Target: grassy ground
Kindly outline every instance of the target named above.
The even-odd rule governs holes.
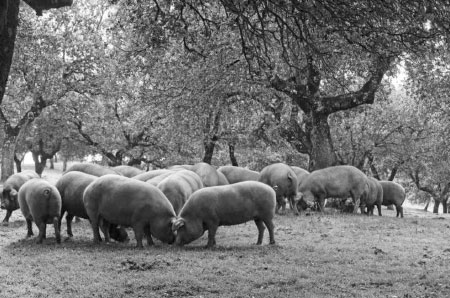
[[[450,258],[450,246],[447,235],[450,231],[449,217],[445,215],[436,215],[413,209],[405,209],[405,219],[395,219],[395,212],[383,209],[384,217],[373,216],[330,214],[291,215],[275,216],[277,245],[268,245],[267,233],[262,246],[256,246],[257,230],[253,222],[231,227],[220,227],[217,234],[217,248],[207,250],[202,247],[207,243],[206,235],[184,248],[173,247],[157,241],[155,246],[140,250],[135,248],[134,234],[130,231],[131,243],[92,244],[92,234],[88,221],[83,221],[74,224],[74,238],[57,246],[51,226],[48,227],[48,237],[42,245],[36,245],[33,239],[25,239],[26,225],[19,211],[15,211],[9,226],[0,226],[0,297],[251,297],[449,297],[450,286],[448,282]],[[45,170],[43,177],[55,182],[61,172]],[[67,229],[63,225],[62,232],[65,238]]]

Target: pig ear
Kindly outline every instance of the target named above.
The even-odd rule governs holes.
[[[14,189],[13,188],[10,192],[10,196],[15,197],[17,196],[18,192]]]
[[[183,218],[180,218],[173,220],[172,225],[172,230],[173,232],[177,231],[180,227],[184,226],[185,222]]]

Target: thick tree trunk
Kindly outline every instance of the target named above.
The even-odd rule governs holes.
[[[234,144],[229,143],[228,145],[229,149],[229,153],[231,164],[234,166],[238,166],[238,164],[237,160],[235,156],[235,148]]]
[[[35,172],[40,176],[41,176],[43,172],[46,165],[47,159],[47,158],[40,156],[39,153],[35,152],[32,152],[32,156],[35,164]]]
[[[50,169],[54,169],[54,160],[52,157],[50,160]]]
[[[429,198],[424,208],[424,211],[428,211],[428,209],[431,199]]]
[[[337,158],[335,154],[331,137],[330,128],[328,122],[328,115],[315,113],[312,113],[311,118],[311,123],[310,138],[312,147],[310,154],[309,171],[313,171],[319,169],[325,168],[336,164]]]
[[[434,202],[433,213],[438,214],[439,212],[439,207],[441,202],[440,201],[435,199]]]
[[[13,54],[17,31],[18,21],[19,8],[20,0],[2,0],[2,10],[0,13],[1,17],[0,22],[3,24],[0,24],[0,103],[2,102],[5,92],[8,78],[12,61]],[[2,172],[2,179],[4,174]]]
[[[2,145],[2,149],[1,172],[1,181],[5,181],[8,177],[14,174],[14,159],[15,151],[17,143],[17,137],[15,136],[6,136],[4,141]]]

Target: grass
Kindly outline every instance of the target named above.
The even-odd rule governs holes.
[[[269,245],[267,232],[262,246],[256,246],[257,230],[253,222],[231,227],[220,227],[216,236],[217,248],[205,249],[207,232],[202,238],[182,248],[174,247],[155,240],[155,246],[136,250],[134,235],[130,229],[130,243],[92,244],[92,234],[89,223],[84,220],[73,225],[74,238],[57,245],[51,227],[48,227],[48,237],[42,245],[34,244],[34,238],[25,240],[26,226],[20,211],[14,211],[10,227],[0,226],[0,297],[252,297],[448,297],[450,290],[448,281],[450,257],[450,245],[447,239],[450,226],[448,215],[435,215],[418,210],[405,208],[405,219],[394,218],[396,212],[383,209],[383,217],[339,214],[277,215],[275,219],[277,245]],[[60,172],[45,171],[43,177],[55,182]],[[62,233],[65,239],[66,229],[63,221]]]

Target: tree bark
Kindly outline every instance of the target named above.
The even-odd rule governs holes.
[[[229,153],[230,159],[232,165],[237,167],[238,165],[237,158],[236,160],[235,153],[235,148],[234,144],[230,143],[228,145],[229,149]]]
[[[16,172],[18,173],[22,171],[21,165],[23,160],[24,159],[19,159],[17,156],[17,154],[14,154],[14,160],[16,167]]]
[[[440,201],[435,199],[434,202],[433,213],[438,214],[439,208],[441,202]]]
[[[32,156],[35,164],[35,172],[40,176],[41,176],[44,170],[46,164],[47,158],[45,157],[40,156],[38,152],[32,152]]]
[[[215,144],[217,140],[218,139],[214,137],[210,140],[206,140],[204,143],[204,147],[205,151],[203,159],[203,162],[210,164],[211,164],[214,151],[215,147]]]
[[[0,15],[0,81],[0,103],[1,105],[4,96],[10,71],[14,50],[15,43],[17,32],[19,9],[20,0],[2,0],[0,6],[1,10]]]
[[[14,159],[15,151],[17,144],[17,136],[10,136],[6,135],[2,145],[2,149],[1,170],[1,181],[5,181],[8,177],[14,174]]]
[[[311,112],[311,118],[312,125],[310,133],[311,147],[309,167],[309,171],[313,171],[319,169],[325,168],[329,166],[336,165],[337,159],[332,142],[329,124],[328,123],[328,115]]]
[[[54,158],[50,158],[50,169],[54,169]]]

